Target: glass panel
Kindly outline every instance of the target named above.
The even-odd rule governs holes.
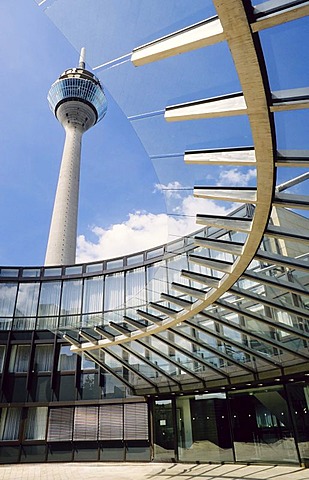
[[[162,400],[158,401],[155,401],[154,410],[154,461],[172,461],[175,457],[175,436],[173,416],[172,400]]]
[[[53,345],[36,345],[35,349],[34,370],[37,372],[48,371],[52,371],[53,359]]]
[[[46,432],[47,419],[48,407],[30,407],[28,410],[27,420],[26,422],[25,439],[30,440],[45,440]]]
[[[256,390],[243,392],[239,392],[230,395],[230,400],[236,460],[242,462],[268,462],[289,463],[298,462],[297,454],[292,432],[292,426],[284,391],[282,387],[279,386],[263,390]]]
[[[47,277],[56,276],[60,276],[62,272],[62,269],[60,268],[46,268],[44,271],[44,276]]]
[[[128,307],[137,306],[142,306],[145,302],[145,268],[141,268],[131,271],[127,272],[126,279],[126,303]]]
[[[21,283],[19,286],[15,316],[19,317],[36,316],[38,298],[39,290],[39,283],[29,283],[25,284]]]
[[[2,373],[3,369],[4,360],[5,356],[6,348],[4,345],[1,345],[0,348],[0,373]]]
[[[118,273],[113,275],[107,275],[105,278],[105,284],[104,307],[104,311],[112,310],[123,305],[124,301],[124,278],[123,273]]]
[[[25,277],[40,277],[40,269],[23,269],[22,276]]]
[[[84,353],[82,353],[81,360],[81,369],[83,370],[87,370],[92,369],[92,370],[96,368],[96,366],[95,362],[94,362],[88,358],[87,357]]]
[[[165,262],[161,262],[159,267],[156,263],[156,265],[147,267],[147,300],[153,302],[157,301],[161,299],[161,293],[166,292],[167,288],[166,281],[167,283],[167,271]]]
[[[296,426],[296,436],[301,459],[301,461],[307,464],[309,459],[309,385],[299,384],[293,384],[287,385],[289,396],[291,400],[291,409],[293,417],[294,423]]]
[[[86,266],[86,273],[92,273],[99,272],[103,270],[103,265],[102,263],[98,263],[96,264],[91,264]]]
[[[101,312],[103,307],[103,277],[93,277],[95,278],[86,279],[84,285],[83,309],[83,313]]]
[[[296,22],[291,21],[270,29],[266,29],[260,32],[260,36],[265,57],[268,76],[272,91],[304,87],[308,87],[308,79],[306,66],[309,61],[309,55],[307,45],[308,40],[309,18],[305,17]]]
[[[198,395],[190,397],[178,397],[176,403],[178,431],[178,452],[180,460],[186,462],[195,462],[199,461],[208,462],[233,462],[233,457],[232,444],[228,420],[226,394],[217,394],[210,394]]]
[[[80,395],[81,399],[86,400],[93,399],[97,399],[101,397],[101,389],[99,385],[98,384],[98,375],[95,373],[83,373],[82,375],[81,373],[80,386]]]
[[[21,418],[21,414],[22,408],[3,408],[1,412],[0,429],[0,440],[4,441],[5,440],[18,440],[19,436],[19,429]]]
[[[80,313],[81,307],[81,302],[82,284],[81,280],[68,280],[63,282],[63,287],[61,303],[61,314],[64,315],[75,314]]]
[[[28,371],[28,367],[30,356],[30,345],[13,345],[11,349],[11,353],[9,365],[9,372],[26,372]]]
[[[18,269],[13,269],[1,268],[0,271],[0,277],[18,277],[19,271]]]
[[[77,275],[82,273],[82,265],[78,266],[73,266],[65,268],[65,275]]]
[[[13,316],[14,309],[17,289],[17,284],[0,284],[0,316]]]
[[[75,370],[76,366],[76,362],[77,358],[75,353],[74,353],[70,350],[70,346],[66,345],[62,345],[60,351],[59,359],[58,364],[58,370],[63,371],[68,371]]]
[[[38,316],[54,316],[58,315],[59,311],[60,300],[61,286],[61,282],[43,282],[41,288],[38,312]]]

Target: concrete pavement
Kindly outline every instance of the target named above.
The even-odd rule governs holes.
[[[238,480],[242,479],[255,480],[309,480],[309,470],[296,466],[243,465],[235,464],[218,465],[214,464],[178,464],[156,463],[49,463],[47,464],[34,464],[0,465],[0,480],[118,480]]]

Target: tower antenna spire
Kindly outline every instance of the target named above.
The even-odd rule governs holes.
[[[85,69],[85,61],[86,51],[85,47],[82,47],[80,53],[79,64],[79,68],[81,68]]]

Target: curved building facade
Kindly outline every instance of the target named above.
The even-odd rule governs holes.
[[[256,172],[256,186],[191,185],[195,196],[206,200],[230,202],[234,208],[225,216],[196,213],[200,230],[168,244],[123,257],[86,264],[35,267],[4,267],[0,269],[0,332],[1,376],[0,461],[4,463],[58,461],[155,461],[277,463],[309,464],[309,406],[308,225],[308,197],[296,191],[308,177],[309,153],[301,145],[288,149],[289,143],[280,141],[278,117],[283,113],[288,115],[308,109],[308,89],[292,83],[284,90],[272,90],[271,62],[263,54],[263,31],[274,31],[289,23],[301,28],[309,13],[306,1],[252,3],[239,0],[213,1],[216,15],[175,31],[134,49],[129,57],[138,72],[146,64],[212,47],[221,42],[228,46],[242,90],[163,106],[166,124],[209,119],[244,116],[250,126],[252,145],[227,145],[216,137],[217,147],[192,148],[199,142],[191,141],[181,154],[188,165],[219,165],[224,169],[249,167]],[[153,126],[158,115],[125,112],[137,128],[141,117]],[[278,180],[283,169],[291,171],[290,178],[281,184]],[[155,144],[166,141],[163,133]],[[174,155],[166,151],[166,161]]]

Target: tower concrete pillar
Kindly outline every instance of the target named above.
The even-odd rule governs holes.
[[[45,265],[70,264],[75,264],[77,231],[78,209],[79,185],[80,173],[81,146],[83,130],[78,126],[73,125],[69,125],[65,127],[66,135],[55,199],[49,235],[45,260]]]

